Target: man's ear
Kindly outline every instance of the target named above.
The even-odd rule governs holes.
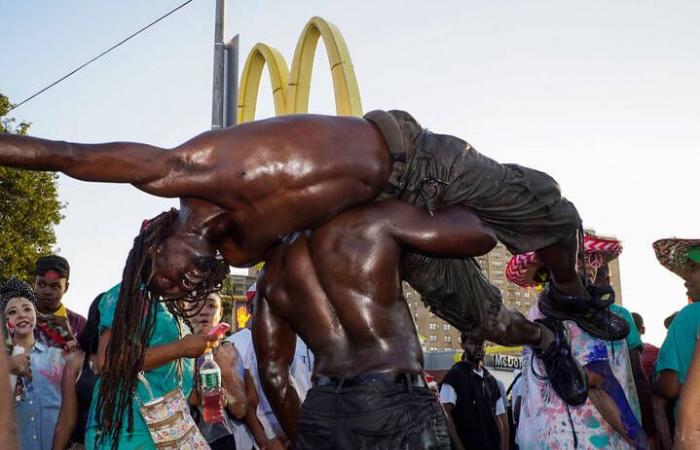
[[[68,291],[70,284],[71,283],[67,280],[66,279],[64,294]]]

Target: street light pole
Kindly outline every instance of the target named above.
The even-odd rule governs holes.
[[[225,127],[235,126],[237,122],[238,102],[238,69],[239,47],[239,35],[236,35],[227,43],[226,48],[227,55],[226,62],[227,67],[226,74],[225,122]]]
[[[224,85],[225,57],[225,46],[224,42],[225,24],[226,0],[216,0],[214,44],[213,84],[212,103],[212,129],[221,129],[224,125]]]

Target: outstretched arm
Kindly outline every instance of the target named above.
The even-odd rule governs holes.
[[[294,443],[296,437],[300,405],[300,400],[291,380],[290,368],[293,361],[296,343],[296,336],[289,324],[272,312],[265,297],[258,292],[254,316],[253,329],[253,342],[258,361],[259,375],[266,395],[288,438]]]
[[[165,181],[177,174],[177,169],[186,165],[187,150],[168,150],[146,144],[122,142],[95,144],[83,144],[49,140],[25,136],[6,134],[0,134],[0,166],[5,166],[31,170],[48,171],[60,171],[71,177],[86,181],[130,183],[138,188],[155,195],[170,197],[182,196],[172,184]]]

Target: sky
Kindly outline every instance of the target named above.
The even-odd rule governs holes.
[[[663,236],[700,237],[697,190],[700,132],[700,58],[698,54],[700,3],[691,1],[497,1],[309,1],[299,2],[260,0],[246,2],[229,0],[226,18],[226,38],[240,33],[241,62],[256,42],[265,42],[279,49],[289,63],[301,29],[312,16],[321,16],[337,25],[348,43],[365,109],[405,109],[432,131],[460,136],[486,155],[502,162],[514,162],[548,172],[557,179],[565,196],[576,204],[587,228],[622,239],[621,271],[623,304],[646,317],[646,340],[659,346],[664,338],[663,319],[687,303],[682,280],[657,264],[650,244]],[[12,113],[18,119],[32,122],[30,134],[44,138],[80,142],[139,141],[170,148],[211,127],[214,0],[195,0],[175,14]],[[170,0],[103,2],[79,0],[21,2],[0,0],[0,91],[17,103],[179,4]],[[118,283],[129,248],[142,220],[178,204],[174,201],[149,196],[128,185],[80,182],[61,175],[59,190],[66,217],[57,228],[57,249],[72,263],[71,286],[64,300],[69,307],[85,314],[94,296]],[[335,114],[333,93],[326,55],[321,45],[316,57],[311,90],[310,112]],[[274,115],[269,81],[263,76],[258,103],[258,119]]]

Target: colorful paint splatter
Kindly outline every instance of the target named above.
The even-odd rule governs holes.
[[[541,377],[547,373],[540,359],[532,356],[532,350],[527,347],[524,352],[522,376],[516,394],[522,397],[522,403],[516,439],[521,450],[565,450],[634,449],[604,419],[589,399],[579,407],[568,406],[559,398],[552,388],[550,383]],[[593,338],[581,330],[574,322],[565,321],[565,325],[568,331],[574,356],[581,365],[598,362],[605,362],[609,364],[615,377],[624,391],[637,421],[640,421],[640,410],[632,373],[630,367],[627,347],[624,341],[608,343]],[[543,317],[535,304],[527,316],[531,320]]]

